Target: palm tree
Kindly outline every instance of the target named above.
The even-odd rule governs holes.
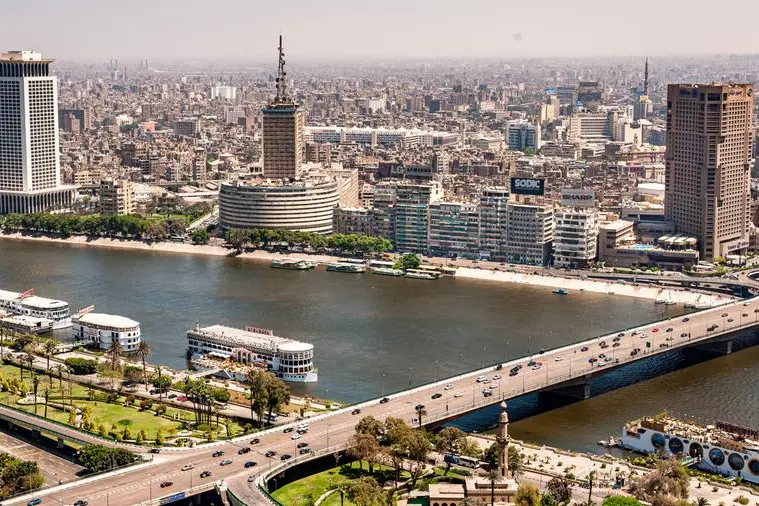
[[[491,506],[494,506],[494,500],[495,498],[494,493],[495,483],[502,481],[503,477],[500,473],[500,469],[494,467],[490,468],[487,474],[487,479],[490,483],[491,487]]]
[[[696,501],[694,503],[695,506],[710,506],[710,504],[708,500],[704,497],[698,497]]]
[[[35,375],[33,377],[33,382],[34,404],[34,410],[35,416],[37,413],[37,397],[39,385],[39,376]]]
[[[150,354],[152,350],[149,344],[145,341],[141,340],[137,348],[135,353],[137,357],[141,359],[143,371],[143,381],[145,385],[146,391],[148,390],[148,384],[146,372],[146,359]]]
[[[45,388],[44,391],[45,406],[44,407],[44,417],[47,418],[48,414],[48,408],[49,392],[49,388]]]
[[[120,364],[120,359],[124,356],[124,352],[123,347],[120,342],[118,338],[112,337],[111,345],[106,353],[110,360],[110,364],[111,370],[116,370]]]
[[[47,362],[46,367],[51,387],[52,385],[52,376],[50,368],[50,360],[57,350],[57,343],[52,340],[46,340],[43,344],[42,348],[43,350],[43,354],[46,358]]]
[[[25,355],[24,361],[26,362],[31,374],[35,377],[36,377],[35,371],[34,371],[33,367],[34,363],[34,359],[33,355],[29,352]]]
[[[417,418],[419,427],[420,429],[422,426],[422,417],[427,415],[427,413],[425,409],[425,406],[421,404],[418,404],[415,408],[417,414]]]
[[[589,487],[588,504],[591,504],[593,486],[596,475],[596,471],[594,470],[589,473],[587,478],[589,483]]]
[[[58,364],[52,367],[58,377],[59,381],[59,391],[60,389],[62,393],[63,392],[62,379],[62,375],[66,368],[63,364]],[[52,384],[51,382],[51,386],[52,388]]]

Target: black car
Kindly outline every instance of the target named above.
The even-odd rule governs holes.
[[[200,478],[204,478],[209,477],[213,474],[209,471],[204,471],[200,473]]]
[[[149,451],[149,453],[153,454],[157,454],[161,452],[161,449],[159,448],[151,448]]]
[[[253,461],[246,461],[244,465],[245,468],[249,468],[253,467],[257,465],[257,462]]]
[[[88,501],[84,500],[79,500],[74,503],[74,506],[86,506],[88,505]]]
[[[619,347],[621,343],[617,342],[613,344],[613,347]]]
[[[513,377],[514,376],[518,375],[518,371],[514,370],[511,370],[509,374],[509,376]]]
[[[306,442],[301,442],[297,444],[297,448],[303,448],[308,446],[310,445]]]
[[[384,404],[388,402],[389,402],[389,398],[385,397],[383,398],[379,401],[380,404]]]
[[[312,451],[308,448],[302,448],[299,450],[299,454],[302,455],[306,454],[311,452]]]
[[[265,453],[266,458],[267,457],[272,457],[276,455],[277,453],[277,452],[273,450],[270,450]]]
[[[589,359],[589,363],[591,363],[591,364],[596,362],[598,360],[594,357],[592,357]]]
[[[492,391],[488,390],[489,391],[484,391],[483,394],[484,397],[488,397],[492,396]]]
[[[261,441],[257,438],[255,438],[250,441],[251,446],[252,445],[259,444],[260,442]]]
[[[585,347],[582,347],[580,351],[583,352],[587,352],[589,348],[587,346],[583,346]]]
[[[688,335],[688,333],[684,332],[682,334],[681,332],[681,337],[687,337]]]
[[[351,412],[352,415],[357,415],[361,413],[361,409],[357,408],[355,410],[354,408]]]
[[[283,432],[285,433],[289,433],[293,431],[294,429],[292,427],[289,427],[285,428]]]
[[[217,451],[212,454],[212,457],[216,458],[217,457],[223,456],[225,452],[221,450]]]
[[[667,332],[672,332],[673,330],[673,328],[669,327],[671,328],[667,328],[666,331]]]
[[[436,393],[431,396],[431,397],[433,400],[436,399],[438,399],[442,397],[442,394],[440,393]]]
[[[687,318],[683,318],[682,321],[683,322],[688,322],[689,320],[689,318],[685,317]]]
[[[613,337],[613,342],[618,342],[622,339],[619,337],[615,337],[614,339]]]
[[[290,459],[292,456],[288,454],[284,454],[279,458],[283,461]]]
[[[248,453],[251,451],[251,448],[247,447],[245,447],[238,450],[238,454],[240,455]]]
[[[415,406],[415,410],[418,411],[423,410],[425,406],[422,404],[418,404]]]

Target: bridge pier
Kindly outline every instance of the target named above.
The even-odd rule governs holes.
[[[62,437],[58,437],[57,440],[57,448],[59,449],[63,449],[65,446],[65,442],[63,438]]]
[[[732,339],[728,340],[712,342],[699,344],[693,347],[693,348],[697,350],[714,354],[719,355],[727,355],[732,353],[733,349],[733,340]]]
[[[548,399],[555,398],[574,400],[586,400],[590,398],[591,394],[591,384],[586,380],[582,380],[579,383],[556,387],[551,388],[540,392],[540,396]]]

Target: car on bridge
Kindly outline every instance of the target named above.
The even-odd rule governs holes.
[[[690,319],[687,317],[683,318],[682,321],[683,323],[687,323]]]
[[[486,380],[488,379],[484,376],[480,376],[476,378],[476,382],[480,383],[488,381]]]
[[[79,500],[75,502],[73,506],[88,506],[88,501],[84,500]]]
[[[220,462],[220,466],[226,466],[232,464],[233,461],[230,459],[225,459]]]
[[[302,436],[302,434],[298,433],[296,433],[291,436],[291,439],[294,440],[300,439]]]
[[[42,503],[42,499],[40,498],[34,498],[28,502],[27,505],[28,506],[34,506],[38,505]]]
[[[284,461],[288,460],[293,457],[292,456],[288,454],[284,454],[283,455],[282,454],[280,458],[283,462]]]
[[[667,328],[666,332],[671,332],[676,329],[673,329],[672,327],[668,327],[670,328]]]
[[[213,458],[216,458],[224,455],[225,452],[223,450],[219,450],[215,452],[212,455]]]
[[[433,394],[431,397],[433,400],[438,399],[442,397],[442,394],[438,392],[438,393]]]
[[[240,448],[238,451],[238,455],[240,455],[248,453],[251,451],[251,448],[247,447],[243,447],[245,448]]]
[[[188,471],[194,469],[195,466],[192,464],[186,464],[180,469],[183,471]]]
[[[659,328],[657,327],[656,327],[652,329],[651,330],[652,333],[656,333],[659,332]]]
[[[463,393],[461,392],[457,392],[454,394],[454,398],[459,398],[463,396]]]
[[[454,385],[449,383],[445,385],[444,390],[450,390],[454,388]]]
[[[379,402],[380,404],[384,404],[388,402],[389,402],[389,398],[385,397],[383,397]]]
[[[518,371],[516,370],[511,370],[509,374],[510,378],[511,377],[518,375]]]
[[[252,445],[259,444],[260,442],[259,438],[255,438],[250,441],[251,446]]]
[[[352,416],[353,415],[357,415],[361,413],[361,409],[360,408],[356,408],[351,411]]]
[[[303,448],[309,446],[309,443],[305,442],[300,442],[297,444],[297,448]]]
[[[312,451],[310,448],[302,448],[299,450],[299,454],[302,455],[309,453]]]
[[[580,351],[583,352],[587,352],[589,348],[587,346],[583,346]]]
[[[729,318],[728,317],[727,322],[734,322],[734,318]]]
[[[724,317],[728,317],[730,315],[727,313],[723,313],[722,315],[723,319]]]
[[[209,477],[213,474],[209,471],[204,471],[200,473],[200,478],[204,478]]]
[[[165,481],[160,484],[161,489],[162,488],[164,488],[171,487],[173,484],[173,482],[169,481]]]
[[[283,433],[286,433],[293,432],[294,428],[292,427],[288,427],[283,430]]]
[[[246,461],[244,465],[245,468],[251,468],[257,465],[257,462],[253,461]]]
[[[269,458],[274,456],[278,453],[274,450],[270,450],[265,453],[265,457]]]

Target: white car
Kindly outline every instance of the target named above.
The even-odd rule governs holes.
[[[554,361],[559,362],[563,360],[563,357],[561,356],[559,356],[554,359],[556,360]]]
[[[632,332],[632,335],[636,335],[640,334],[640,331],[638,330],[636,330]]]
[[[494,384],[491,384],[490,387],[491,390],[498,388],[498,385]]]
[[[463,393],[461,392],[457,392],[454,394],[454,398],[459,398],[463,396]]]
[[[302,435],[300,433],[296,433],[291,436],[292,441],[293,440],[296,440],[302,438]]]
[[[454,388],[454,385],[452,384],[447,384],[446,386],[445,384],[444,390],[450,390]]]
[[[493,382],[494,381],[498,381],[497,380],[501,379],[501,376],[497,374],[492,377]]]
[[[478,376],[476,380],[479,383],[484,382],[488,379],[484,376]]]
[[[180,469],[183,471],[187,471],[192,470],[196,467],[192,464],[186,464]]]

